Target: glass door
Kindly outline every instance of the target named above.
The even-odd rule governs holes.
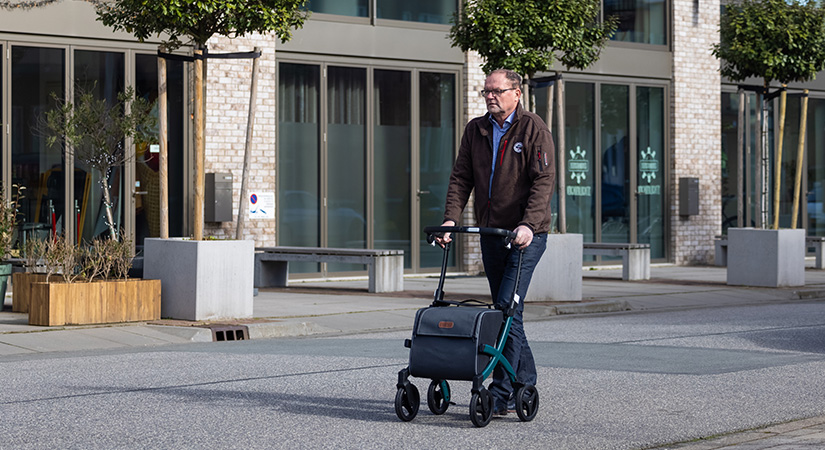
[[[366,153],[367,125],[366,96],[367,74],[364,68],[331,67],[327,68],[326,157],[325,179],[327,184],[321,188],[325,193],[325,224],[326,246],[336,248],[366,248],[367,239],[366,204]],[[363,270],[363,265],[336,263],[327,263],[327,272]]]
[[[46,239],[52,234],[63,234],[66,213],[65,202],[65,162],[62,145],[49,146],[43,133],[31,132],[37,129],[38,122],[45,112],[56,107],[58,101],[66,95],[66,51],[62,48],[54,48],[13,45],[11,49],[11,183],[26,187],[26,193],[20,205],[20,230],[23,244],[27,239]]]
[[[412,111],[411,76],[410,71],[386,70],[375,69],[374,74],[374,211],[374,248],[403,250],[405,268],[412,267],[411,227],[412,223],[411,212]]]
[[[278,148],[278,163],[277,168],[278,184],[277,243],[282,246],[316,247],[321,245],[320,139],[320,66],[316,65],[281,63],[279,67]],[[290,263],[290,273],[319,272],[319,266],[315,263]]]
[[[74,221],[77,242],[90,242],[95,238],[109,237],[106,212],[106,205],[102,189],[107,188],[111,197],[111,207],[116,229],[119,235],[123,230],[123,189],[124,185],[123,168],[119,166],[112,169],[108,176],[108,186],[102,186],[103,174],[89,166],[83,159],[89,160],[98,154],[98,150],[77,148],[74,153],[74,206],[67,211],[67,217]],[[95,100],[105,100],[106,105],[110,107],[118,102],[118,97],[125,89],[125,55],[120,52],[105,52],[85,50],[75,50],[73,63],[74,73],[74,99],[75,105],[81,96],[91,94]]]
[[[601,242],[630,243],[630,206],[630,135],[629,86],[602,84],[601,89],[601,229]]]
[[[167,148],[169,236],[183,236],[184,204],[185,197],[184,111],[184,62],[167,60]],[[153,142],[135,142],[134,175],[135,179],[132,191],[134,216],[134,239],[137,253],[141,252],[146,237],[160,237],[160,212],[159,145],[156,138]],[[152,104],[152,113],[157,117],[159,113],[157,56],[150,54],[136,54],[134,58],[135,66],[135,94]]]
[[[420,72],[419,77],[419,158],[418,181],[419,187],[417,192],[419,224],[416,237],[420,254],[419,265],[421,269],[441,267],[443,252],[440,248],[429,245],[422,231],[424,227],[441,225],[443,218],[443,211],[449,179],[453,164],[456,138],[456,75],[447,73]],[[451,251],[448,266],[455,266],[457,251]]]
[[[636,151],[636,218],[637,242],[651,244],[651,259],[660,259],[665,257],[665,232],[664,169],[665,140],[664,133],[664,87],[636,87],[636,134],[637,138]]]

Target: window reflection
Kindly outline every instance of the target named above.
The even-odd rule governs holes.
[[[307,2],[306,8],[311,11],[321,13],[357,17],[369,17],[369,4],[368,0],[311,0]]]
[[[411,253],[410,234],[411,221],[410,214],[411,156],[411,77],[408,71],[375,70],[374,75],[375,121],[374,128],[375,152],[375,248],[404,250],[405,267],[410,267],[410,257]]]
[[[457,1],[453,0],[377,0],[377,18],[417,22],[441,24],[449,24],[454,14],[457,10]]]
[[[125,77],[124,66],[125,60],[124,53],[87,51],[74,51],[74,65],[75,103],[82,94],[91,93],[96,100],[104,99],[109,106],[116,104],[120,93],[124,90]],[[71,210],[70,217],[75,220],[78,241],[90,241],[99,237],[109,235],[103,193],[101,183],[103,175],[89,166],[79,158],[75,158],[74,183],[75,204]],[[108,182],[116,230],[122,228],[124,211],[122,206],[123,194],[123,167],[114,167],[109,174]]]
[[[619,20],[618,28],[611,40],[619,41],[657,45],[667,45],[666,34],[666,0],[604,0],[604,17],[617,16]]]
[[[49,146],[43,132],[38,130],[38,122],[45,112],[56,107],[53,95],[63,99],[65,91],[65,53],[63,49],[14,46],[11,50],[11,88],[12,183],[26,187],[25,196],[20,205],[20,230],[18,244],[22,245],[29,238],[45,239],[52,233],[62,234],[65,222],[65,180],[64,176],[65,162],[62,145]]]

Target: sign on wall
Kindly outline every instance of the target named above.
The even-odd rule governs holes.
[[[275,196],[273,192],[252,192],[249,196],[249,219],[275,219]]]

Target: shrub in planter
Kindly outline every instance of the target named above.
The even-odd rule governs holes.
[[[42,281],[31,281],[28,285],[28,299],[29,324],[49,326],[71,324],[85,324],[153,320],[160,319],[160,282],[156,280],[128,279],[128,271],[131,265],[131,242],[106,239],[95,240],[87,247],[76,246],[59,237],[40,243],[40,257],[31,256],[32,260],[42,262]]]

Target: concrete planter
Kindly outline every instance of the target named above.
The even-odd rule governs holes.
[[[525,301],[582,301],[582,272],[583,234],[548,234],[547,247],[534,272],[526,297]]]
[[[162,317],[186,320],[207,320],[237,318],[251,318],[253,314],[254,246],[252,240],[225,240],[197,241],[179,238],[167,239],[152,238],[145,240],[143,278],[148,279],[158,279],[162,281]]]
[[[766,287],[782,287],[805,286],[805,229],[795,229],[766,230],[750,228],[728,228],[727,262],[727,284]]]

